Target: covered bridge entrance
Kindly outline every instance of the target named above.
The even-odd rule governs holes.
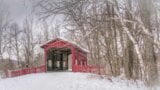
[[[74,72],[78,71],[77,65],[78,66],[82,66],[80,67],[87,66],[87,51],[77,45],[76,44],[61,38],[57,38],[55,39],[50,41],[41,46],[44,50],[45,54],[45,61],[46,71],[54,71],[65,70],[69,70]]]
[[[49,50],[48,49],[47,56],[48,54],[47,59],[47,71],[51,71],[64,70],[71,70],[72,69],[71,65],[72,67],[71,60],[71,50],[67,48],[63,48],[59,49],[55,48],[53,48]]]

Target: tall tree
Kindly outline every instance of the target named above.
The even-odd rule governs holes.
[[[20,61],[21,63],[20,58],[20,34],[21,32],[19,27],[17,23],[13,23],[10,28],[12,35],[11,39],[12,37],[14,42],[13,43],[15,53],[18,63],[19,67],[20,65]]]
[[[26,18],[24,22],[23,28],[23,32],[22,43],[24,49],[23,50],[26,63],[26,64],[27,67],[31,67],[32,65],[31,61],[32,62],[33,62],[34,56],[34,51],[35,43],[33,33],[34,30],[33,29],[34,22],[32,17],[30,18]]]
[[[9,11],[8,13],[7,8],[2,1],[3,0],[0,0],[0,13],[1,11],[0,16],[0,60],[1,60],[5,59],[3,57],[3,55],[5,51],[6,45],[5,44],[9,43],[7,42],[6,41],[6,33],[7,29],[9,26],[9,20],[10,22],[9,15]]]
[[[152,41],[152,39],[144,39],[145,46],[145,50],[143,51],[145,51],[144,56],[147,67],[146,67],[148,78],[147,78],[149,83],[152,85],[156,83],[157,83],[158,77],[157,63],[157,59],[156,57],[154,45]],[[153,21],[152,17],[154,12],[153,13],[154,9],[153,7],[154,5],[152,0],[139,0],[140,14],[142,21],[143,22],[145,27],[147,28],[149,33],[154,34],[153,32],[154,32],[152,23]]]

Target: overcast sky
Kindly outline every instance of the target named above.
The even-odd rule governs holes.
[[[29,0],[2,0],[8,8],[10,13],[10,15],[13,21],[15,21],[19,23],[21,23],[28,14],[30,14],[31,10],[31,5],[29,4]]]
[[[25,16],[29,16],[33,10],[31,9],[33,9],[32,6],[31,1],[38,1],[36,0],[0,0],[0,1],[4,1],[2,2],[6,4],[5,5],[8,7],[10,14],[10,16],[14,23],[15,22],[16,22],[20,24],[21,26],[23,22],[23,20],[27,17]],[[59,15],[58,17],[53,20],[51,19],[46,20],[50,22],[50,26],[51,24],[52,22],[52,26],[54,23],[57,23],[57,21],[62,22],[61,19],[62,21],[62,16]],[[34,19],[36,17],[34,14]]]

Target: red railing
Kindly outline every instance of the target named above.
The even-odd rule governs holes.
[[[6,73],[6,77],[13,77],[20,76],[33,73],[39,73],[47,71],[46,70],[45,64],[44,66],[37,67],[29,68],[18,70],[9,70],[4,73]],[[85,66],[79,65],[74,65],[73,68],[73,72],[83,72],[90,73],[101,74],[105,74],[105,68],[103,67],[94,66],[84,65]]]
[[[39,66],[41,67],[36,67],[23,69],[19,70],[10,70],[6,71],[6,77],[14,77],[28,74],[34,73],[38,73],[45,72],[46,67],[44,66]]]

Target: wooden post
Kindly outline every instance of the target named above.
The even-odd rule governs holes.
[[[45,72],[47,72],[47,51],[49,50],[45,49],[44,52],[45,57],[44,55],[44,60],[45,66],[44,64],[45,68]]]
[[[72,71],[75,72],[76,71],[75,68],[75,58],[76,60],[75,55],[75,48],[73,48],[71,49],[72,57]]]

